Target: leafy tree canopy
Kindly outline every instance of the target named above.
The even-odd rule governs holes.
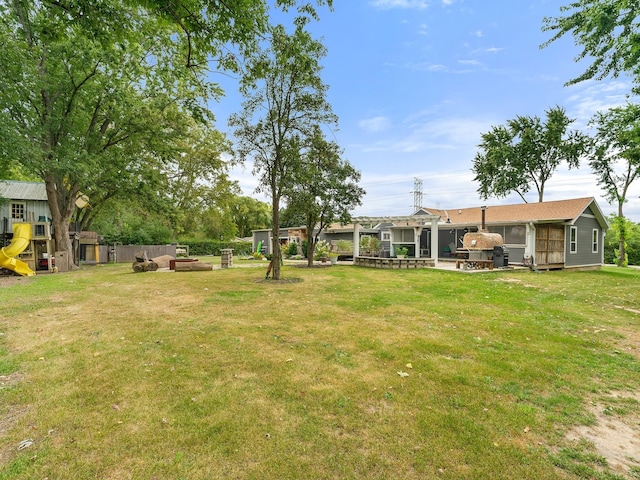
[[[273,29],[268,48],[252,57],[248,63],[247,73],[243,78],[242,90],[245,97],[242,111],[229,119],[236,138],[236,153],[239,161],[253,160],[254,173],[259,179],[259,189],[271,197],[274,254],[271,266],[274,279],[279,279],[280,244],[278,235],[280,202],[292,184],[294,172],[300,164],[300,139],[311,137],[316,125],[337,123],[326,98],[327,87],[320,78],[320,61],[326,53],[324,46],[303,29],[297,27],[292,34],[288,34],[283,26],[278,26]]]
[[[489,132],[482,134],[482,141],[478,146],[480,150],[476,155],[473,161],[474,180],[480,183],[478,191],[483,198],[496,197],[505,197],[512,192],[516,193],[526,202],[525,194],[533,188],[537,191],[539,201],[543,201],[545,184],[562,162],[566,162],[570,168],[579,166],[580,157],[586,150],[588,143],[585,136],[577,131],[569,131],[568,128],[574,120],[570,119],[563,108],[556,106],[546,111],[546,118],[544,122],[538,117],[520,116],[508,121],[506,125],[494,127]]]
[[[119,172],[148,172],[165,163],[182,132],[177,118],[188,116],[209,128],[213,117],[206,107],[207,99],[214,99],[222,93],[217,86],[205,82],[208,67],[213,64],[222,69],[237,69],[238,57],[257,51],[260,41],[268,31],[268,3],[264,0],[242,0],[231,2],[211,0],[114,0],[102,1],[46,0],[42,2],[0,2],[0,114],[0,157],[22,165],[45,182],[54,225],[57,248],[71,250],[67,226],[74,213],[76,197],[82,192],[104,190],[105,181],[117,182]],[[316,16],[315,5],[331,5],[331,1],[299,2],[295,0],[278,0],[274,5],[286,9],[298,6],[297,23],[303,24]],[[141,177],[139,184],[147,186],[152,174]]]
[[[618,252],[617,261],[619,266],[624,266],[626,257],[627,234],[629,230],[624,222],[623,206],[627,201],[627,197],[630,186],[640,175],[640,105],[634,104],[628,104],[623,107],[613,108],[605,112],[598,112],[591,122],[596,128],[596,133],[594,139],[594,150],[589,163],[608,200],[618,204],[617,219],[622,222],[620,227],[615,230],[618,234]]]
[[[635,265],[640,265],[640,224],[634,223],[623,217],[612,214],[609,217],[610,227],[605,236],[604,257],[604,262],[610,264],[616,263],[618,266]],[[624,249],[620,250],[620,237],[624,238]]]
[[[285,194],[289,214],[298,212],[303,219],[307,230],[308,245],[307,256],[310,266],[313,261],[315,247],[320,233],[334,222],[348,223],[351,218],[350,212],[361,203],[361,199],[365,192],[359,185],[360,173],[347,161],[341,158],[343,152],[337,144],[326,140],[320,128],[316,125],[311,136],[301,143],[300,165],[293,169],[292,184]]]
[[[619,203],[618,215],[623,217],[622,206],[627,200],[627,193],[630,186],[640,175],[640,105],[634,104],[628,104],[622,107],[613,108],[605,112],[598,112],[590,123],[596,127],[596,133],[594,139],[594,151],[589,163],[598,180],[599,185],[603,188],[609,201]]]
[[[242,238],[251,236],[253,230],[269,228],[271,217],[270,205],[266,203],[247,196],[236,196],[231,200],[229,209],[231,217],[237,228],[237,235]]]
[[[564,15],[544,18],[543,31],[553,32],[553,36],[543,44],[543,48],[567,34],[572,34],[575,42],[582,50],[575,60],[591,59],[592,63],[581,75],[569,81],[568,84],[573,84],[590,79],[600,80],[610,76],[615,77],[624,72],[632,76],[636,84],[636,91],[640,90],[640,51],[638,44],[640,37],[640,6],[637,1],[619,0],[576,0],[560,8]]]

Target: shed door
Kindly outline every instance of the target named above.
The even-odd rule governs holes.
[[[535,260],[538,265],[560,264],[564,264],[564,235],[565,229],[563,225],[546,224],[536,226],[536,249]]]

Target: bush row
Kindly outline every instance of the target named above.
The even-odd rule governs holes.
[[[236,241],[204,240],[196,240],[194,241],[183,241],[179,243],[182,245],[189,245],[189,256],[206,255],[211,255],[220,256],[222,249],[233,249],[233,256],[244,255],[250,255],[252,252],[252,242]]]

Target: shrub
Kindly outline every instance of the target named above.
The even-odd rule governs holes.
[[[297,243],[293,242],[286,244],[285,251],[286,255],[290,256],[294,256],[298,254],[298,247]]]
[[[240,241],[208,240],[182,240],[179,242],[183,245],[189,245],[189,254],[193,256],[202,255],[200,256],[209,255],[219,256],[222,249],[233,249],[233,255],[252,255],[252,246],[251,242]]]
[[[319,260],[323,258],[323,257],[327,257],[330,251],[330,246],[325,240],[321,240],[319,241],[318,241],[315,247],[314,254],[314,258],[315,260]]]
[[[354,249],[353,242],[348,240],[338,240],[336,243],[337,250],[340,252],[353,252]]]

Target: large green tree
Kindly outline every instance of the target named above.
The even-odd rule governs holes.
[[[543,30],[554,34],[543,46],[547,46],[567,34],[572,34],[575,43],[582,48],[575,61],[586,59],[592,62],[582,74],[567,83],[572,84],[591,79],[600,80],[610,76],[615,77],[622,73],[630,74],[634,80],[636,93],[640,88],[640,49],[638,45],[640,37],[640,25],[638,19],[640,12],[640,4],[634,0],[576,0],[560,8],[563,15],[544,18]]]
[[[271,217],[271,213],[269,204],[247,196],[236,196],[230,203],[230,215],[237,228],[237,235],[240,237],[247,237],[251,236],[253,230],[266,228],[270,225]]]
[[[248,61],[247,71],[243,79],[242,90],[246,99],[243,103],[243,110],[229,118],[237,141],[237,158],[241,161],[252,160],[254,174],[259,175],[259,190],[270,196],[272,212],[273,256],[270,266],[270,271],[274,279],[280,279],[280,262],[279,217],[281,200],[291,186],[295,170],[300,164],[300,138],[304,139],[312,136],[315,126],[319,124],[333,124],[337,122],[326,99],[327,88],[320,76],[321,67],[320,62],[326,52],[325,47],[302,28],[296,28],[292,34],[288,34],[283,26],[276,26],[272,32],[268,47]]]
[[[623,217],[612,214],[609,217],[610,227],[605,236],[604,255],[604,263],[614,263],[618,265],[640,265],[640,224],[634,223]],[[623,252],[620,251],[620,236],[624,237],[625,243]]]
[[[69,223],[74,213],[76,199],[81,193],[97,190],[96,181],[118,181],[118,170],[141,170],[139,163],[157,153],[157,145],[176,138],[175,116],[187,113],[202,118],[207,114],[198,102],[212,93],[208,87],[202,87],[193,71],[172,60],[181,57],[182,45],[172,41],[170,25],[159,16],[150,17],[127,2],[113,1],[97,4],[88,3],[83,6],[60,3],[16,1],[0,10],[0,34],[5,41],[0,58],[0,109],[3,113],[3,151],[45,182],[53,222],[56,249],[71,251]],[[146,167],[152,170],[158,163]]]
[[[508,121],[506,125],[496,126],[486,133],[482,134],[482,141],[478,146],[480,150],[474,158],[472,170],[479,185],[478,191],[482,198],[497,197],[505,197],[514,191],[526,202],[525,194],[535,187],[539,203],[543,200],[545,184],[563,161],[571,168],[578,166],[581,155],[586,151],[587,145],[586,137],[580,132],[567,130],[574,120],[569,118],[563,108],[556,106],[546,111],[546,118],[544,122],[537,116],[520,116]]]
[[[613,108],[605,112],[600,112],[591,120],[596,129],[593,154],[589,163],[608,201],[617,203],[617,215],[618,219],[624,219],[623,206],[627,201],[627,197],[630,186],[640,175],[640,105],[634,104],[628,104],[622,107]],[[619,236],[618,241],[618,265],[623,266],[625,262],[626,229],[623,227],[627,224],[623,221],[617,231]]]
[[[108,214],[111,203],[137,197],[150,210],[164,211],[165,216],[173,226],[174,236],[183,233],[192,219],[197,219],[197,213],[203,210],[203,197],[208,196],[211,188],[219,190],[219,186],[227,184],[227,165],[222,159],[222,154],[229,149],[229,143],[220,132],[194,121],[191,116],[176,109],[171,115],[165,114],[165,127],[171,124],[172,134],[152,139],[148,142],[132,145],[125,149],[112,149],[103,153],[100,168],[95,170],[91,182],[86,182],[82,192],[89,199],[90,208],[76,210],[74,218],[83,230],[89,229],[97,215]]]
[[[320,233],[334,222],[348,223],[351,218],[350,212],[357,206],[361,205],[361,200],[365,192],[359,185],[360,173],[347,161],[342,158],[342,149],[334,142],[327,141],[320,127],[316,126],[311,136],[306,139],[306,145],[301,145],[300,164],[294,169],[291,187],[285,194],[288,212],[291,214],[297,212],[304,218],[307,232],[307,256],[309,267],[313,264],[314,252]]]
[[[170,2],[155,0],[108,0],[96,2],[14,0],[0,2],[0,151],[2,158],[18,162],[45,182],[54,228],[57,249],[71,251],[69,224],[75,210],[75,202],[81,192],[99,190],[93,180],[114,181],[120,177],[106,175],[105,165],[114,172],[120,170],[143,171],[142,162],[152,159],[149,169],[155,169],[164,159],[164,146],[178,137],[179,131],[173,122],[177,111],[206,123],[212,118],[206,107],[207,100],[221,94],[217,86],[205,82],[209,66],[213,63],[223,69],[237,69],[238,59],[255,50],[268,29],[268,3],[264,0],[228,2],[212,0],[177,0]],[[295,0],[277,0],[276,5],[285,8],[299,5],[298,23],[302,24],[315,14],[314,6]],[[316,4],[331,3],[317,0]]]

